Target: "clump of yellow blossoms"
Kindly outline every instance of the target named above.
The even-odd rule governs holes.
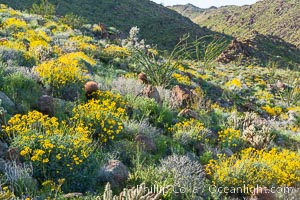
[[[96,133],[94,135],[98,136],[101,142],[107,142],[108,139],[114,139],[115,135],[120,133],[123,129],[123,124],[121,119],[126,116],[125,104],[122,100],[120,95],[115,95],[108,91],[104,92],[100,91],[93,95],[98,98],[89,100],[87,103],[79,105],[79,106],[73,109],[74,116],[72,120],[79,124],[83,124]]]
[[[84,82],[88,77],[86,74],[87,71],[84,69],[85,63],[92,65],[95,65],[95,61],[91,58],[86,55],[82,52],[75,52],[60,56],[57,60],[52,60],[44,62],[35,68],[35,70],[39,75],[41,77],[42,81],[45,85],[49,85],[55,88],[59,88],[62,86],[73,84],[73,83]]]
[[[21,19],[14,17],[10,18],[8,18],[4,21],[3,26],[4,28],[9,29],[13,29],[11,30],[16,31],[20,29],[25,29],[27,25],[25,21]]]
[[[178,83],[186,85],[191,85],[191,81],[189,77],[184,75],[182,75],[178,73],[175,73],[171,76],[176,79]]]
[[[242,86],[242,84],[240,80],[236,78],[232,79],[232,80],[227,82],[225,85],[225,86],[231,88],[229,87],[241,88]]]
[[[112,45],[108,46],[108,47],[103,50],[105,51],[103,51],[105,55],[111,57],[115,57],[124,58],[130,55],[130,54],[129,50],[124,47],[117,46],[113,45]]]
[[[276,107],[272,107],[268,105],[264,106],[261,108],[266,111],[269,115],[274,116],[280,115],[282,112],[282,108],[277,106]]]
[[[173,127],[169,128],[169,131],[172,131],[174,139],[175,139],[183,143],[184,144],[190,144],[194,142],[199,141],[205,140],[205,135],[207,132],[207,130],[202,122],[193,118],[189,119],[176,123]]]
[[[211,160],[206,168],[206,172],[211,176],[213,184],[218,186],[235,187],[243,187],[244,185],[247,187],[255,187],[258,185],[262,187],[272,187],[279,186],[300,187],[300,156],[298,153],[287,150],[283,150],[281,151],[274,148],[270,151],[262,150],[257,150],[253,148],[248,148],[241,151],[240,154],[236,154],[228,158],[223,155],[220,155],[218,160]]]
[[[83,126],[83,124],[75,124],[71,126],[64,121],[60,122],[54,117],[49,117],[37,111],[33,111],[25,115],[18,114],[12,117],[8,122],[8,126],[4,127],[4,131],[11,139],[11,146],[20,150],[20,155],[26,160],[24,161],[32,162],[35,170],[35,176],[39,179],[46,177],[54,180],[62,174],[67,177],[73,173],[73,171],[80,167],[90,155],[93,149],[92,141],[90,138],[91,133],[87,127]]]
[[[92,52],[97,50],[97,49],[96,45],[92,44],[91,43],[93,39],[92,37],[84,36],[74,36],[69,39],[69,41],[73,43],[73,47],[77,47],[75,48],[79,50],[79,51],[88,52]]]
[[[218,132],[218,140],[222,147],[236,147],[241,144],[243,140],[241,138],[241,132],[240,130],[236,130],[231,128],[228,128],[224,130]]]

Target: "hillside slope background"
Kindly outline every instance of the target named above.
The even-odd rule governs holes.
[[[189,19],[180,15],[176,12],[170,10],[162,6],[148,0],[88,0],[84,1],[64,0],[66,1],[58,0],[49,0],[49,2],[55,5],[57,13],[55,14],[62,16],[66,14],[71,13],[84,17],[88,23],[93,24],[104,23],[107,27],[111,26],[116,27],[125,34],[127,34],[132,26],[137,26],[141,29],[140,34],[142,38],[146,39],[148,44],[157,44],[162,49],[170,49],[178,42],[180,37],[186,33],[190,33],[192,37],[201,36],[213,33],[206,30],[204,30],[195,24]],[[4,3],[14,8],[22,10],[30,8],[33,3],[38,3],[41,1],[31,0],[0,0],[0,3]]]
[[[201,12],[194,7],[186,5],[176,6],[171,7],[171,9],[176,10],[184,16],[189,17],[194,22],[202,26],[205,26],[212,30],[225,33],[237,37],[247,37],[251,31],[256,31],[264,35],[269,35],[281,38],[285,41],[295,45],[299,48],[300,46],[300,0],[262,0],[252,5],[240,6],[226,6],[218,8],[212,8],[204,10],[200,9]],[[184,12],[184,10],[188,10],[187,6],[191,8],[189,13]],[[194,10],[194,14],[190,13]]]

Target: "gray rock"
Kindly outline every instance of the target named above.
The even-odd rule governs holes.
[[[4,93],[0,91],[0,95],[1,105],[3,108],[9,112],[13,111],[15,108],[15,103]]]
[[[147,151],[152,152],[156,151],[157,149],[156,145],[152,139],[146,136],[141,135],[137,135],[135,139],[135,140],[138,144],[142,146],[143,149]]]
[[[38,110],[44,114],[51,115],[55,114],[54,113],[54,102],[53,97],[47,95],[43,95],[38,99],[37,106]]]
[[[0,157],[3,157],[6,153],[8,149],[8,145],[5,143],[1,141],[0,142]]]

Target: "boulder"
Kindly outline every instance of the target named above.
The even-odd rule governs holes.
[[[48,115],[52,115],[54,114],[54,110],[55,104],[54,106],[54,101],[53,97],[46,95],[41,95],[43,96],[39,97],[37,104],[37,107],[38,111],[39,111],[44,114]]]
[[[158,91],[156,87],[151,85],[146,85],[138,95],[139,96],[141,96],[154,99],[159,105],[161,103],[161,99]]]
[[[170,104],[171,108],[186,108],[186,107],[191,105],[193,101],[193,93],[189,90],[181,86],[175,85],[172,89],[170,101]]]
[[[138,82],[142,84],[148,84],[149,82],[147,78],[147,75],[144,73],[140,73],[138,76]]]
[[[190,109],[184,108],[186,109],[181,110],[178,114],[179,117],[192,118],[197,119],[199,118],[199,114],[194,111],[193,111]]]
[[[0,98],[1,102],[0,106],[1,106],[6,110],[9,112],[14,110],[15,109],[15,105],[13,101],[4,93],[0,91]]]
[[[137,135],[139,136],[136,136],[135,140],[138,144],[142,146],[143,149],[147,151],[152,152],[156,151],[157,149],[156,145],[152,139],[147,136],[141,135]]]
[[[6,153],[8,149],[8,145],[5,143],[1,141],[0,142],[0,157],[3,157]]]
[[[103,166],[100,170],[98,178],[99,182],[110,182],[112,188],[116,188],[121,189],[125,182],[128,178],[129,172],[127,168],[121,161],[115,160],[110,160],[107,165]]]
[[[86,96],[87,95],[92,94],[94,92],[98,91],[99,89],[98,84],[94,81],[88,81],[84,86]]]
[[[93,97],[93,93],[98,91],[99,90],[99,86],[98,86],[97,82],[93,81],[88,81],[84,86],[85,96],[86,94],[87,99],[92,99]]]

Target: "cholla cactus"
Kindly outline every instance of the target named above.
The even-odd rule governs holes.
[[[243,123],[243,130],[242,137],[255,148],[264,148],[270,145],[274,138],[274,136],[272,133],[272,129],[270,124],[266,119],[259,117],[256,113],[252,112],[247,112],[244,118]]]
[[[131,200],[157,200],[161,199],[162,194],[168,190],[171,186],[166,187],[161,189],[159,193],[157,194],[150,192],[149,192],[145,194],[146,190],[145,191],[146,187],[144,183],[138,186],[137,187],[137,188],[134,187],[130,189],[124,188],[122,192],[117,196],[113,196],[110,184],[108,183],[107,183],[103,197],[103,200],[124,200],[122,199]]]

